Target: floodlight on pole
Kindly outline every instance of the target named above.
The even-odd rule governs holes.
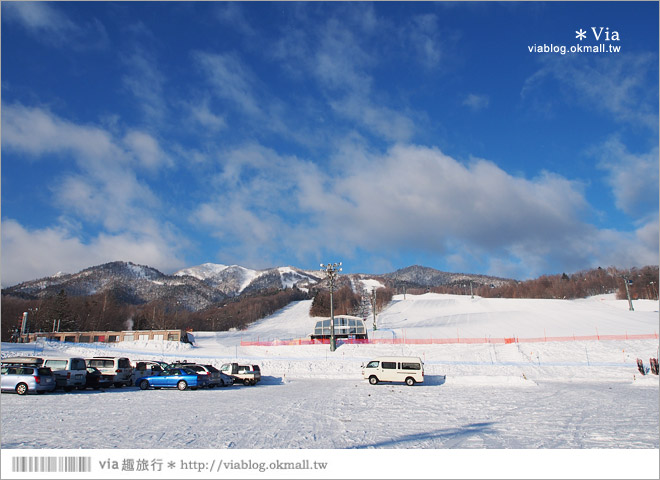
[[[325,265],[321,264],[321,271],[325,271],[329,282],[330,294],[330,316],[331,314],[330,323],[330,351],[336,351],[336,342],[334,326],[334,318],[333,295],[336,277],[341,270],[342,261],[337,263],[329,263]]]

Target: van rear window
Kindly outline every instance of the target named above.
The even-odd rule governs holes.
[[[98,368],[114,368],[114,361],[112,360],[96,359],[91,359],[88,364],[91,366]]]
[[[86,369],[86,365],[84,360],[82,359],[72,359],[71,364],[71,369],[74,370],[84,370]]]
[[[130,360],[126,358],[120,358],[118,361],[118,367],[121,368],[129,368],[131,367]]]
[[[67,361],[65,360],[47,360],[44,362],[44,366],[47,367],[51,368],[51,370],[63,370],[67,368]]]

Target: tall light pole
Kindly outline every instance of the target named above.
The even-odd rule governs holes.
[[[321,264],[321,271],[325,271],[327,275],[329,283],[330,293],[330,310],[331,316],[330,331],[331,337],[330,342],[330,350],[335,352],[336,348],[336,343],[334,325],[333,291],[334,291],[335,282],[338,272],[342,271],[341,267],[342,263],[341,262],[337,263],[329,264],[325,265]]]
[[[372,297],[371,301],[372,305],[373,323],[373,330],[375,331],[377,330],[376,317],[376,288],[372,286]]]
[[[628,285],[630,284],[628,283],[633,283],[624,275],[622,275],[623,280],[624,278],[624,283],[626,291],[628,301],[629,305],[629,311],[634,311],[633,305],[631,299]]]

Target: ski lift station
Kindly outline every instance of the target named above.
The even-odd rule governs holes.
[[[363,318],[347,315],[334,315],[334,333],[336,338],[344,338],[367,339],[367,333]],[[329,339],[331,335],[331,319],[330,317],[317,321],[315,326],[314,331],[311,335],[311,339]]]

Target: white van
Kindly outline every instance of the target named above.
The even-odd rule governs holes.
[[[104,374],[108,374],[113,375],[113,382],[116,387],[121,387],[125,385],[131,385],[132,381],[133,366],[128,358],[124,357],[93,357],[91,358],[86,358],[87,366],[94,367],[100,370]]]
[[[72,390],[77,387],[84,388],[86,383],[87,367],[85,360],[83,358],[73,357],[53,358],[49,357],[44,359],[42,366],[47,367],[51,369],[56,380],[56,384],[58,388],[62,388],[67,392]]]
[[[366,366],[363,365],[362,375],[364,379],[368,379],[370,384],[375,385],[379,382],[405,382],[409,387],[417,383],[423,383],[424,379],[424,372],[423,363],[419,357],[379,357],[368,362]]]
[[[132,361],[133,369],[131,380],[131,385],[137,385],[136,380],[140,378],[148,376],[161,375],[164,371],[160,363],[155,361],[145,360]]]

